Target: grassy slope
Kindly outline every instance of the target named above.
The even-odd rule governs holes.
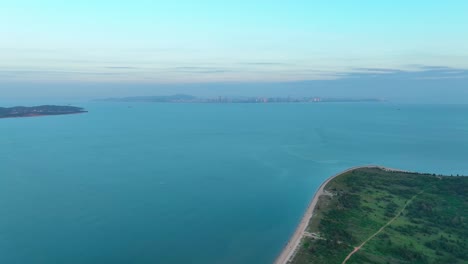
[[[316,213],[309,224],[308,231],[320,234],[325,239],[319,240],[304,238],[301,246],[292,263],[341,263],[348,254],[397,214],[408,200],[416,195],[414,199],[396,220],[349,259],[348,263],[468,263],[468,177],[443,177],[397,172],[389,172],[378,169],[360,169],[338,176],[325,187],[334,196],[322,196],[316,208]]]

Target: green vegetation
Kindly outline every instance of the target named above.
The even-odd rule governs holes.
[[[314,215],[309,224],[307,232],[318,234],[320,239],[305,236],[299,249],[291,263],[342,263],[354,249],[369,239],[346,263],[468,263],[468,177],[452,177],[423,174],[387,171],[375,168],[363,168],[346,173],[335,178],[324,188],[331,194],[320,196]],[[377,233],[383,227],[382,231]]]
[[[6,108],[0,107],[0,118],[26,117],[38,116],[53,115],[61,115],[83,113],[88,112],[83,109],[84,108],[69,106],[42,105],[44,106],[26,107],[20,107],[22,106]]]

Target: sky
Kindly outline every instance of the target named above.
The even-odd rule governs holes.
[[[364,78],[377,74],[387,74],[391,71],[404,71],[410,73],[433,71],[435,67],[463,71],[468,65],[468,0],[396,0],[388,1],[362,0],[358,1],[338,0],[333,1],[291,0],[287,1],[261,0],[211,1],[202,0],[152,1],[108,1],[0,0],[0,95],[20,96],[25,94],[38,95],[42,93],[34,87],[67,86],[61,90],[45,89],[59,93],[102,96],[108,85],[117,84],[129,87],[166,86],[170,85],[229,84],[290,83],[347,79],[352,75]],[[152,93],[146,88],[128,88],[121,94]],[[437,78],[453,78],[450,74]]]

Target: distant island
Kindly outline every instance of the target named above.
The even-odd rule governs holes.
[[[28,117],[42,116],[55,115],[62,115],[83,113],[88,112],[83,109],[84,108],[69,106],[42,105],[44,106],[25,107],[21,106],[6,108],[0,107],[0,118],[7,118]]]
[[[97,99],[97,101],[112,102],[139,102],[162,103],[308,103],[331,102],[382,102],[385,100],[372,98],[333,98],[311,97],[296,97],[298,98],[290,97],[228,97],[220,96],[213,98],[203,98],[182,94],[175,94],[177,95],[161,96],[142,96],[132,97]]]
[[[294,234],[280,255],[276,260],[275,264],[336,263],[344,264],[357,263],[453,263],[468,263],[468,177],[413,173],[375,166],[367,166],[351,169],[330,178],[319,188]]]

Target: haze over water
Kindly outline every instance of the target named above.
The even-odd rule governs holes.
[[[132,104],[90,103],[85,105],[89,114],[33,118],[3,119],[0,123],[0,263],[270,263],[280,251],[295,228],[316,189],[326,178],[352,166],[374,164],[414,171],[449,174],[468,174],[468,105],[354,104],[339,103],[321,104]]]

